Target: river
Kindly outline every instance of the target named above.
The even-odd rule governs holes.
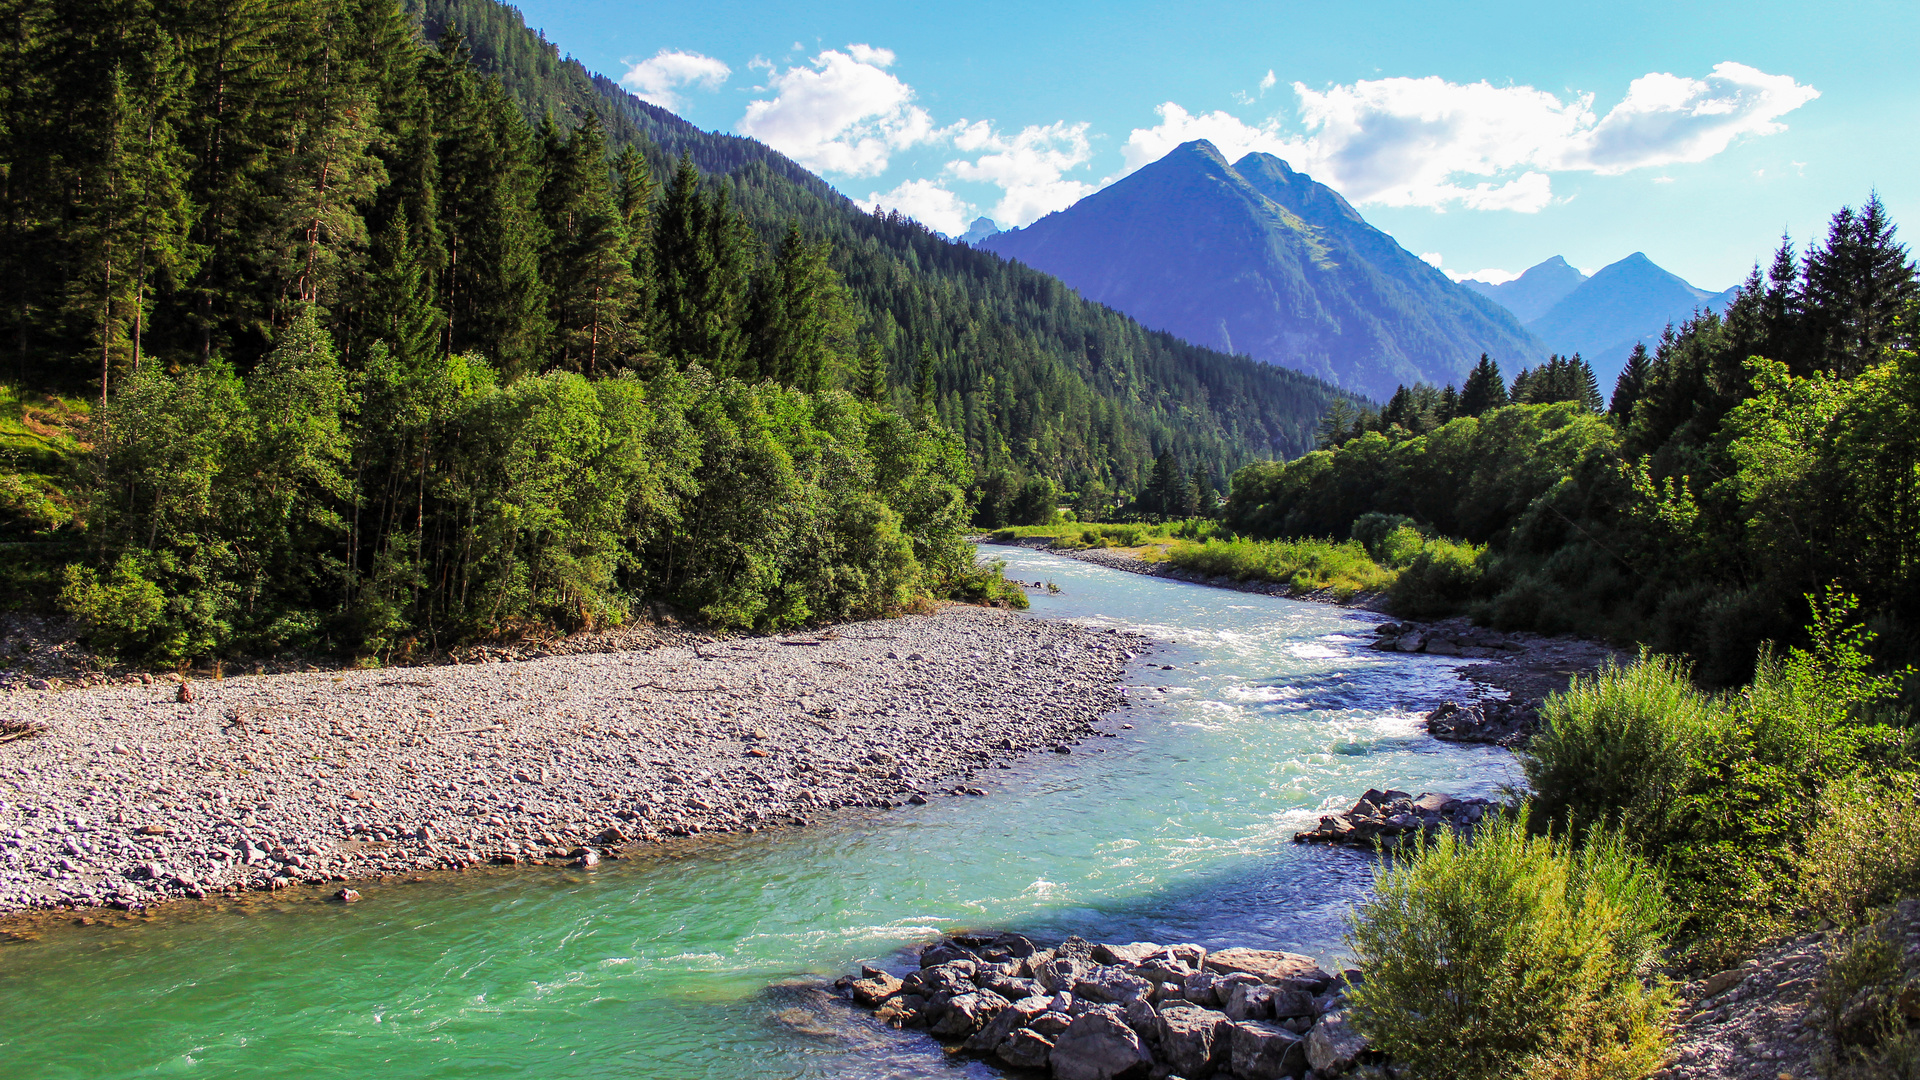
[[[1517,779],[1505,750],[1438,744],[1417,727],[1418,716],[1458,690],[1451,660],[1367,652],[1369,616],[1319,605],[1133,575],[1040,552],[994,548],[1013,578],[1056,582],[1060,593],[1034,592],[1032,615],[1137,630],[1163,644],[1136,660],[1126,682],[1135,705],[1100,725],[1115,735],[979,776],[988,797],[943,797],[895,812],[840,811],[808,829],[728,837],[587,870],[483,870],[368,886],[351,907],[305,897],[66,929],[0,951],[0,1077],[45,1080],[70,1077],[663,1078],[996,1076],[986,1065],[950,1066],[927,1036],[889,1031],[823,1002],[809,986],[949,929],[1003,927],[1039,934],[1288,948],[1338,962],[1343,913],[1369,886],[1371,855],[1288,843],[1291,834],[1371,786],[1485,795]]]

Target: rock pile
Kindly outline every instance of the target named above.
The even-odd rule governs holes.
[[[1385,622],[1374,627],[1376,638],[1371,647],[1383,651],[1486,659],[1526,651],[1524,645],[1499,633],[1475,627],[1460,625],[1455,621],[1444,628],[1408,623]]]
[[[1347,813],[1321,817],[1315,829],[1295,833],[1296,843],[1325,843],[1370,848],[1377,844],[1389,848],[1437,833],[1442,826],[1454,829],[1470,828],[1496,806],[1483,798],[1459,798],[1443,793],[1424,793],[1417,798],[1403,791],[1369,789]]]
[[[1511,749],[1524,748],[1540,724],[1539,712],[1532,703],[1485,700],[1466,705],[1448,702],[1426,716],[1429,733],[1439,740],[1463,743],[1488,743]]]
[[[1348,978],[1329,975],[1307,957],[1278,951],[1233,948],[1209,952],[1197,944],[1093,944],[1075,937],[1047,950],[1016,933],[951,937],[922,950],[919,968],[900,978],[872,966],[838,984],[853,1000],[896,1028],[921,1028],[967,1052],[1012,1068],[1045,1071],[1060,1080],[1157,1080],[1227,1075],[1242,1080],[1340,1077],[1378,1061],[1343,1013]]]

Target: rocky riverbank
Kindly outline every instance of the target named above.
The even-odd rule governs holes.
[[[159,681],[55,692],[20,689],[0,695],[0,720],[45,728],[0,745],[0,914],[34,909],[148,905],[174,898],[495,862],[599,859],[663,837],[803,824],[810,815],[842,806],[896,806],[948,795],[982,794],[991,784],[977,774],[1022,753],[1069,746],[1096,733],[1095,720],[1124,701],[1116,685],[1143,638],[955,605],[931,615],[849,625],[811,634],[670,645],[648,651],[556,656],[522,662],[253,676],[175,684]]]
[[[1331,976],[1305,955],[1237,947],[1210,951],[1194,944],[1094,944],[1076,937],[1044,949],[1019,934],[954,936],[925,948],[903,978],[871,966],[837,984],[853,1001],[896,1028],[923,1028],[962,1051],[1014,1069],[1044,1071],[1060,1080],[1112,1080],[1116,1078],[1227,1075],[1241,1080],[1324,1079],[1355,1073],[1384,1076],[1379,1060],[1344,1017],[1345,990],[1354,972]]]
[[[1390,849],[1437,835],[1442,829],[1469,830],[1497,806],[1484,798],[1460,798],[1444,793],[1424,793],[1416,798],[1405,791],[1369,789],[1350,810],[1340,814],[1321,817],[1315,828],[1294,834],[1295,843],[1323,843],[1371,849],[1378,847]]]
[[[1303,591],[1281,583],[1237,579],[1226,575],[1208,575],[1137,557],[1121,550],[1099,548],[1055,549],[1047,537],[1032,537],[1010,542],[1008,546],[1025,547],[1126,572],[1245,592],[1327,603],[1368,611],[1384,612],[1386,599],[1383,593],[1364,592],[1342,598],[1331,590]],[[1003,543],[986,538],[979,538],[979,542],[987,544]]]

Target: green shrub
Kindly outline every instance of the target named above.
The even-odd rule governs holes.
[[[59,606],[86,623],[96,646],[114,656],[142,654],[150,650],[149,635],[161,626],[167,603],[163,590],[141,575],[137,561],[131,555],[122,555],[106,576],[80,564],[66,567],[64,586],[58,597]]]
[[[1484,546],[1435,538],[1427,541],[1393,582],[1389,595],[1394,612],[1412,618],[1436,618],[1458,613],[1471,600],[1485,572],[1486,550]]]
[[[1615,834],[1592,832],[1584,845],[1528,835],[1518,816],[1489,820],[1471,841],[1448,834],[1382,870],[1374,897],[1351,916],[1348,943],[1365,978],[1351,994],[1354,1023],[1374,1046],[1406,1064],[1415,1075],[1471,1080],[1518,1077],[1640,1078],[1664,1063],[1669,1041],[1663,1025],[1674,999],[1655,971],[1669,918],[1659,875],[1627,850]]]
[[[1020,586],[1007,580],[1004,575],[1005,562],[1000,559],[953,570],[937,583],[939,595],[958,601],[1025,610],[1029,605],[1027,594]]]
[[[1904,896],[1920,894],[1920,811],[1911,788],[1887,788],[1855,777],[1832,783],[1821,798],[1820,819],[1808,839],[1802,862],[1801,892],[1811,910],[1848,926],[1862,922],[1878,907]]]
[[[1238,580],[1282,583],[1302,593],[1330,589],[1343,600],[1363,591],[1379,590],[1392,584],[1394,572],[1375,563],[1360,544],[1350,541],[1340,543],[1320,539],[1265,541],[1215,539],[1200,543],[1180,542],[1168,551],[1169,562],[1178,567],[1211,576],[1228,576]]]

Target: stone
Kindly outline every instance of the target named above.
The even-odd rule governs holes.
[[[979,985],[1011,1000],[1018,1000],[1026,997],[1045,994],[1047,990],[1038,980],[1005,975],[997,972],[981,976],[976,980]]]
[[[361,898],[361,894],[356,890],[349,888],[343,888],[334,893],[334,898],[341,903],[349,904],[358,902]]]
[[[1160,951],[1161,947],[1155,943],[1147,942],[1138,942],[1127,945],[1097,944],[1091,951],[1092,959],[1101,964],[1124,967],[1131,967],[1140,963],[1147,957]]]
[[[1344,1012],[1332,1012],[1321,1018],[1309,1032],[1305,1040],[1308,1064],[1321,1075],[1336,1075],[1351,1068],[1359,1056],[1369,1048],[1367,1042],[1347,1020]]]
[[[923,993],[930,994],[945,990],[955,994],[969,992],[975,988],[974,979],[976,968],[973,961],[960,960],[941,964],[935,967],[922,969],[919,982]]]
[[[1045,996],[1033,996],[1014,1001],[999,1012],[966,1041],[964,1048],[975,1053],[986,1053],[995,1051],[1013,1031],[1025,1027],[1035,1018],[1047,1012],[1050,1004],[1050,998]]]
[[[1068,957],[1055,956],[1032,966],[1033,977],[1049,992],[1074,992],[1076,981],[1092,966]]]
[[[1185,997],[1189,1002],[1205,1007],[1213,1007],[1219,1003],[1214,991],[1214,986],[1219,976],[1209,971],[1196,971],[1184,981],[1183,992]]]
[[[181,682],[178,687],[176,693],[176,702],[181,703],[192,703],[195,699],[195,694],[190,684],[185,682]]]
[[[1198,1076],[1210,1071],[1227,1057],[1230,1023],[1227,1015],[1190,1004],[1174,1004],[1160,1010],[1158,1047],[1160,1060],[1175,1072],[1184,1076]]]
[[[1703,986],[1700,997],[1704,998],[1716,996],[1743,982],[1749,973],[1748,969],[1737,968],[1722,971],[1709,977]]]
[[[853,999],[862,1006],[869,1008],[876,1008],[885,1001],[901,992],[903,985],[901,980],[884,971],[880,971],[869,977],[853,981],[849,986]]]
[[[1274,998],[1276,991],[1274,987],[1262,983],[1258,984],[1234,984],[1230,995],[1222,1010],[1229,1019],[1237,1021],[1244,1020],[1269,1019],[1274,1017]]]
[[[1030,1028],[1013,1030],[995,1049],[994,1055],[1010,1068],[1038,1070],[1047,1068],[1054,1046],[1053,1040]]]
[[[1151,1003],[1144,997],[1136,997],[1125,1002],[1123,1006],[1123,1019],[1142,1039],[1150,1042],[1158,1037],[1158,1013]]]
[[[896,1029],[918,1027],[924,1024],[925,998],[912,994],[899,994],[884,1001],[876,1011],[876,1018]]]
[[[1138,1036],[1114,1007],[1095,1007],[1078,1017],[1056,1040],[1048,1057],[1053,1075],[1058,1080],[1109,1080],[1143,1071],[1153,1062]]]
[[[1122,1003],[1136,999],[1144,1000],[1152,986],[1147,980],[1131,974],[1121,967],[1097,966],[1077,977],[1070,991],[1078,998],[1083,998],[1099,1003]]]
[[[1308,991],[1273,988],[1271,1001],[1272,1015],[1278,1019],[1315,1016],[1321,1011],[1317,1006],[1315,996]]]
[[[1037,949],[1031,940],[1019,934],[1010,932],[996,935],[985,948],[1004,950],[1010,958],[1021,959],[1034,955]]]
[[[1041,1034],[1053,1038],[1064,1032],[1071,1026],[1073,1019],[1068,1013],[1051,1009],[1030,1021],[1028,1027]]]
[[[1280,1025],[1266,1021],[1250,1020],[1232,1023],[1229,1036],[1229,1060],[1232,1074],[1240,1080],[1275,1080],[1299,1075],[1307,1065],[1300,1036]]]
[[[962,993],[953,995],[930,1029],[934,1035],[951,1037],[972,1035],[1009,1006],[1007,1000],[990,991],[978,991],[971,993]]]
[[[591,868],[597,866],[601,860],[599,853],[593,849],[589,848],[581,851],[572,861],[571,865],[578,868]]]
[[[1332,982],[1332,977],[1307,956],[1278,951],[1240,948],[1213,951],[1205,961],[1206,969],[1220,974],[1243,973],[1252,974],[1268,984],[1288,989],[1302,989],[1320,992]]]

